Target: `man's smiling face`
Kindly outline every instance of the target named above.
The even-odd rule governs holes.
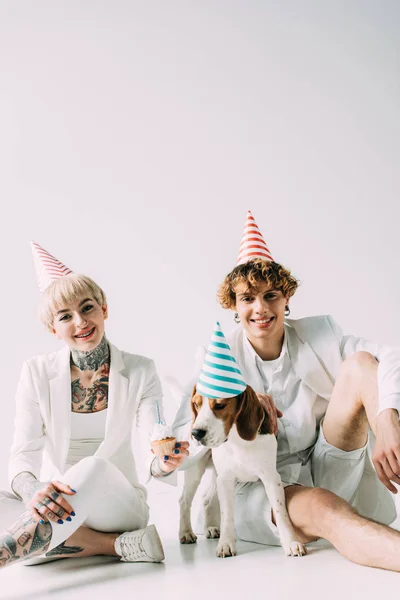
[[[285,307],[289,303],[280,290],[272,289],[270,285],[266,283],[261,283],[255,288],[249,289],[248,283],[238,283],[235,288],[236,300],[236,310],[239,316],[242,327],[243,327],[250,342],[253,340],[275,340],[283,336],[284,328]]]

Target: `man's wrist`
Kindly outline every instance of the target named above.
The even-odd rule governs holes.
[[[399,414],[397,410],[393,408],[385,409],[378,414],[376,418],[376,427],[384,427],[390,424],[398,424],[399,420]]]

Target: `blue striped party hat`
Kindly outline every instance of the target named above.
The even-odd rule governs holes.
[[[208,398],[228,398],[236,396],[242,393],[247,387],[240,370],[222,331],[220,324],[217,321],[207,350],[205,358],[196,387],[198,393]]]

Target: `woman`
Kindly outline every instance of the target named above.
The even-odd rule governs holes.
[[[104,323],[108,316],[106,296],[99,286],[88,277],[73,273],[39,246],[34,244],[34,252],[41,290],[41,320],[52,333],[66,344],[65,349],[48,355],[37,356],[25,362],[17,391],[15,433],[11,452],[9,472],[13,494],[3,493],[0,502],[2,525],[13,523],[2,535],[0,541],[0,564],[4,566],[18,560],[44,554],[50,558],[79,557],[101,554],[117,556],[124,561],[140,561],[159,562],[164,559],[162,545],[154,525],[147,527],[149,513],[144,489],[138,482],[134,458],[131,447],[132,425],[136,417],[136,432],[148,454],[148,473],[160,479],[173,472],[187,455],[187,442],[177,444],[173,454],[160,460],[149,452],[151,430],[162,414],[162,391],[153,361],[144,357],[123,352],[108,342],[105,335]],[[44,561],[35,558],[30,564]]]
[[[284,414],[279,420],[277,468],[284,484],[289,515],[295,527],[298,541],[306,543],[322,537],[330,541],[343,555],[361,564],[400,571],[400,534],[380,523],[389,524],[396,518],[394,502],[388,491],[397,493],[393,483],[400,483],[400,356],[399,351],[381,347],[363,339],[344,335],[331,317],[321,316],[296,320],[288,319],[290,301],[297,288],[297,281],[285,267],[274,262],[253,218],[249,213],[241,246],[238,265],[226,276],[219,289],[218,296],[221,306],[234,311],[238,328],[227,340],[245,380],[258,394],[276,424],[276,410]],[[235,524],[238,536],[247,541],[278,545],[279,539],[262,483],[239,483],[236,490]],[[189,420],[187,396],[183,401],[174,426],[182,436]],[[369,427],[377,435],[373,453],[374,471],[369,457],[368,440]]]

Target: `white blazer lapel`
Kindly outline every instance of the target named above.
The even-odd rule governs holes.
[[[125,368],[125,364],[121,352],[114,346],[110,343],[110,368],[108,398],[108,407],[105,432],[105,439],[99,447],[95,454],[104,458],[108,457],[115,452],[117,448],[124,438],[122,433],[125,428],[127,416],[126,405],[128,401],[129,383],[129,379],[121,373]]]
[[[288,326],[285,329],[287,337],[288,350],[295,372],[301,379],[307,385],[322,398],[329,399],[333,390],[334,382],[307,341],[302,342],[292,327]]]
[[[56,354],[52,366],[53,370],[53,374],[49,376],[49,384],[50,392],[49,396],[50,406],[50,420],[51,434],[47,438],[53,442],[53,454],[55,465],[62,473],[66,460],[68,451],[71,432],[71,386],[70,363],[70,348],[66,348]]]

